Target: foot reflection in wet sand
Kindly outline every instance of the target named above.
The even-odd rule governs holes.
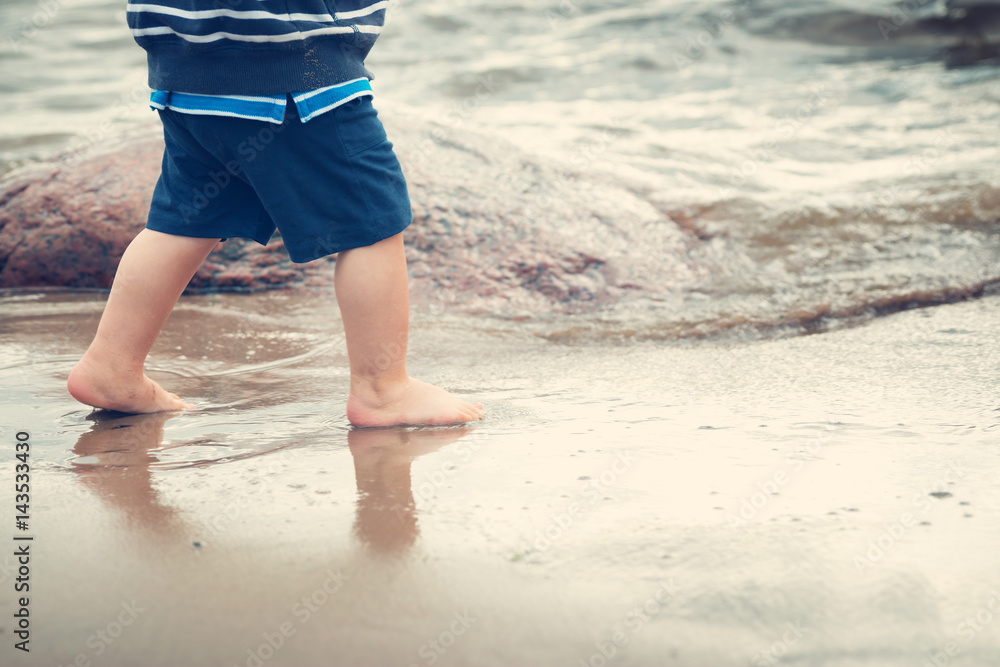
[[[98,411],[87,417],[94,422],[91,430],[80,437],[74,449],[77,458],[71,462],[83,485],[124,518],[130,530],[181,541],[187,528],[178,510],[163,504],[154,486],[152,465],[159,462],[156,452],[163,442],[165,422],[183,413],[169,412],[135,415]],[[389,555],[402,555],[416,542],[419,532],[411,481],[411,465],[417,458],[458,440],[471,431],[466,427],[411,429],[352,429],[346,435],[354,462],[357,496],[354,535],[373,552]]]
[[[153,487],[150,465],[158,460],[152,451],[163,442],[164,422],[182,413],[168,412],[137,415],[126,415],[102,410],[93,413],[87,418],[95,421],[90,431],[80,437],[73,451],[79,457],[71,463],[84,485],[123,516],[132,528],[167,537],[180,536],[183,524],[175,509],[162,504],[158,494]]]
[[[390,555],[402,555],[415,543],[419,532],[411,480],[411,465],[415,459],[460,439],[471,430],[465,427],[428,429],[355,429],[348,432],[348,442],[354,460],[358,497],[354,534],[374,552]]]

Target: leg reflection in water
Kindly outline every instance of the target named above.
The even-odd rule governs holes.
[[[130,528],[169,537],[181,537],[183,524],[175,509],[162,504],[153,486],[150,465],[158,460],[155,454],[150,452],[163,442],[164,422],[179,414],[167,412],[133,415],[98,410],[89,417],[95,422],[90,431],[80,437],[74,449],[77,456],[72,465],[84,485],[125,518]]]
[[[455,427],[435,429],[354,429],[348,433],[348,443],[354,459],[358,498],[354,532],[358,539],[375,552],[391,555],[403,554],[414,544],[419,533],[416,511],[412,490],[411,465],[415,459],[460,439],[470,431],[466,428]]]
[[[212,541],[211,526],[203,536],[182,520],[180,511],[162,503],[153,483],[157,453],[163,442],[165,421],[183,414],[166,412],[132,415],[100,411],[88,417],[94,421],[91,430],[80,437],[74,449],[76,458],[71,464],[84,485],[125,520],[129,532],[157,536],[187,547],[189,538],[203,542]],[[411,479],[411,465],[417,458],[459,440],[471,431],[467,427],[406,429],[352,429],[346,437],[353,457],[357,490],[357,503],[353,533],[361,543],[375,553],[402,555],[416,542],[419,532]],[[228,497],[218,499],[222,504]]]

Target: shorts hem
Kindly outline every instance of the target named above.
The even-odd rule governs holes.
[[[175,226],[167,224],[152,223],[147,222],[144,228],[166,234],[190,238],[218,238],[222,241],[234,238],[242,238],[254,241],[263,246],[267,245],[273,235],[273,231],[265,240],[256,237],[247,235],[238,231],[224,231],[217,233],[212,230],[185,229],[181,231]]]
[[[340,244],[327,244],[321,243],[310,245],[289,245],[286,239],[285,246],[292,262],[302,264],[345,251],[357,248],[370,246],[403,232],[412,223],[412,219],[400,226],[393,227],[394,231],[384,232],[381,224],[376,232],[366,239],[357,239]]]

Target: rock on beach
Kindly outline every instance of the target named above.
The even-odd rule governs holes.
[[[613,303],[628,294],[643,292],[651,295],[688,287],[712,271],[690,251],[700,242],[677,215],[671,215],[624,185],[588,167],[577,169],[528,154],[495,136],[392,107],[381,115],[407,175],[415,220],[405,234],[414,301],[447,304],[468,311],[505,312],[573,311]],[[147,128],[80,155],[58,155],[9,174],[0,183],[0,287],[59,287],[108,288],[126,244],[142,229],[159,170],[163,144],[159,128]],[[257,290],[333,283],[333,256],[305,264],[291,263],[278,235],[266,246],[235,238],[219,245],[193,278],[190,290]]]

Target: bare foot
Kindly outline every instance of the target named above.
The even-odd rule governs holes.
[[[369,386],[353,382],[347,406],[347,416],[352,425],[360,427],[435,425],[462,423],[482,419],[484,412],[481,404],[468,402],[436,386],[411,378],[378,391]]]
[[[120,374],[92,362],[85,356],[70,373],[67,383],[68,392],[80,402],[94,407],[128,413],[149,413],[190,409],[195,409],[194,405],[185,402],[176,395],[165,390],[144,374],[137,376]]]

